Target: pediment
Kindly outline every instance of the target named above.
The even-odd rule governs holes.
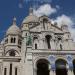
[[[41,32],[41,26],[39,25],[37,26],[35,28],[35,26],[31,28],[30,27],[30,32]]]
[[[30,28],[30,31],[33,32],[39,32],[44,31],[45,33],[45,31],[49,32],[47,31],[51,32],[50,31],[54,33],[63,33],[62,29],[57,26],[53,25],[48,23],[47,25],[46,23],[45,29],[41,26],[43,25],[32,26],[34,27]]]

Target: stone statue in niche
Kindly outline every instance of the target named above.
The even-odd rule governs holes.
[[[30,34],[28,37],[27,35],[27,40],[26,44],[29,46],[33,45],[32,44],[32,40]]]

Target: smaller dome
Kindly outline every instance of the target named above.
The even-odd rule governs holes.
[[[21,35],[21,31],[17,25],[16,24],[16,18],[14,18],[13,21],[13,25],[9,27],[9,28],[6,33],[6,35],[13,34],[17,35]]]
[[[38,22],[39,21],[38,17],[33,14],[33,9],[31,7],[29,11],[29,16],[28,16],[24,19],[22,23],[26,23],[33,22]]]

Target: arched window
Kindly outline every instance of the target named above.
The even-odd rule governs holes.
[[[15,75],[17,75],[17,68],[15,68]]]
[[[34,40],[38,39],[38,37],[36,36],[34,36],[33,39]]]
[[[16,42],[16,38],[14,38],[14,44]]]
[[[49,22],[48,21],[45,17],[43,20],[43,26],[45,30],[45,23]]]
[[[7,75],[7,68],[4,68],[4,75]]]
[[[8,43],[8,37],[5,41],[5,43]]]
[[[50,35],[46,35],[45,39],[46,37],[46,41],[47,43],[48,49],[51,49],[50,41],[52,37]]]
[[[9,53],[10,56],[15,56],[15,51],[13,50],[12,49]]]
[[[58,39],[59,41],[62,40],[60,37]]]
[[[37,44],[35,44],[35,49],[37,49]]]
[[[12,37],[11,39],[11,43],[13,43],[14,39]]]
[[[60,48],[62,51],[62,45],[60,43]]]
[[[43,23],[47,23],[48,21],[48,19],[44,18],[43,21]]]
[[[22,44],[22,43],[20,39],[18,41],[19,46],[20,45]]]
[[[9,74],[12,75],[12,64],[10,64],[10,70]]]
[[[58,37],[57,40],[58,38],[58,43],[62,41],[62,39],[59,35]]]
[[[27,37],[27,32],[26,35]]]
[[[11,38],[11,43],[15,43],[16,42],[16,38]]]

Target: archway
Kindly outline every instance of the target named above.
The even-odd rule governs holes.
[[[58,59],[55,63],[56,69],[56,75],[67,75],[67,70],[66,66],[67,62],[66,61],[62,59]]]
[[[74,75],[75,75],[75,60],[73,60],[73,71]]]
[[[49,75],[49,62],[48,61],[44,59],[40,59],[37,63],[37,75]]]

